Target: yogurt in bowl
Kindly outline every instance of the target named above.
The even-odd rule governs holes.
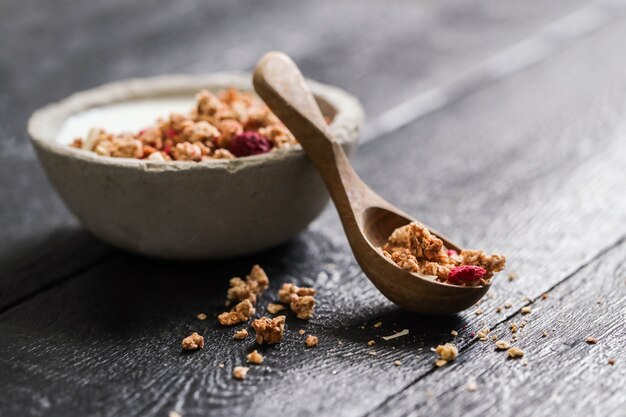
[[[84,136],[91,127],[98,126],[112,131],[137,130],[174,111],[186,112],[194,101],[195,94],[203,89],[215,92],[231,87],[244,91],[251,91],[251,74],[217,74],[202,76],[170,76],[122,81],[79,93],[38,110],[29,120],[28,131],[46,173],[68,207],[90,232],[113,245],[134,252],[157,257],[177,259],[213,259],[240,256],[268,248],[290,239],[317,217],[329,199],[324,185],[300,146],[242,158],[194,162],[190,161],[166,161],[108,157],[68,146],[78,136]],[[325,115],[332,119],[330,129],[349,154],[355,150],[364,117],[362,107],[354,97],[336,88],[312,82],[311,86]]]

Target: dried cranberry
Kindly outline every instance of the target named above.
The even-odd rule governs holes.
[[[447,255],[450,256],[454,256],[458,255],[458,252],[457,251],[452,249],[448,249],[447,251]]]
[[[228,149],[232,154],[238,157],[242,157],[260,154],[269,152],[272,148],[272,144],[263,136],[256,132],[247,131],[237,135],[230,141]]]
[[[468,265],[461,265],[463,266],[458,266],[451,269],[448,275],[447,281],[452,284],[460,285],[461,284],[468,284],[476,282],[480,280],[486,273],[486,269],[478,266]]]

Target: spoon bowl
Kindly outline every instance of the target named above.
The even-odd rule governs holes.
[[[451,314],[467,309],[481,299],[488,290],[490,286],[457,286],[439,282],[430,277],[402,269],[382,254],[381,248],[395,229],[416,220],[386,201],[367,186],[357,175],[340,145],[335,141],[314,98],[301,73],[293,61],[284,53],[270,52],[259,61],[254,72],[253,83],[258,94],[298,139],[307,154],[322,177],[336,207],[354,256],[365,274],[381,293],[393,302],[408,310],[422,314],[436,315]],[[431,232],[441,239],[447,248],[461,251],[460,246],[429,228]]]

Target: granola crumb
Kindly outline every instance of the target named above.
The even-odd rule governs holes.
[[[183,350],[188,351],[193,351],[204,348],[204,337],[200,335],[196,332],[193,332],[190,336],[183,338],[181,345]]]
[[[474,314],[477,315],[481,315],[483,314],[483,310],[482,309],[478,309],[474,311]]]
[[[519,274],[515,272],[510,272],[507,276],[508,281],[511,282],[519,278]]]
[[[437,359],[435,362],[435,366],[437,367],[441,367],[447,364],[447,361],[442,359]]]
[[[496,311],[497,313],[501,313],[503,309],[501,308],[503,307],[498,306],[497,308],[496,306]]]
[[[304,335],[305,334],[305,330],[303,329],[301,329],[297,332],[301,335]]]
[[[317,346],[318,342],[318,337],[313,335],[308,335],[306,338],[305,343],[308,349],[312,347]]]
[[[504,304],[504,308],[508,309],[512,307],[512,303],[511,300],[506,300]]]
[[[488,338],[488,334],[490,333],[490,329],[489,328],[485,328],[480,330],[476,333],[476,337],[480,339],[482,341],[486,341]]]
[[[516,347],[512,347],[507,350],[508,358],[511,359],[516,359],[520,358],[524,356],[524,351]]]
[[[367,345],[371,347],[371,346],[375,345],[376,341],[375,343],[375,340],[369,340],[367,343]]]
[[[233,338],[236,340],[241,340],[245,339],[248,335],[249,334],[247,330],[248,329],[240,329],[235,332]]]
[[[263,361],[263,356],[256,350],[254,350],[247,355],[247,361],[248,363],[257,364],[261,364]]]
[[[521,313],[524,315],[529,314],[533,311],[532,310],[530,306],[524,306],[523,308],[522,306]]]
[[[382,338],[386,341],[394,339],[405,336],[409,334],[409,329],[403,329],[403,330],[392,335],[388,336],[383,336]]]
[[[546,338],[544,337],[548,337],[549,333],[548,335],[548,332],[544,331],[543,330],[542,337]]]
[[[285,308],[282,304],[274,303],[269,303],[267,307],[267,311],[271,314],[276,314],[279,312],[283,310],[285,310]]]
[[[510,347],[510,343],[504,340],[499,340],[495,342],[496,349],[501,350],[508,350]]]
[[[382,323],[383,325],[382,321],[378,321],[380,322],[376,322],[373,326],[374,328],[378,328],[382,327]]]
[[[614,358],[608,358],[608,364],[611,365],[615,365],[616,361],[616,359]]]
[[[172,411],[169,411],[168,416],[169,417],[182,417],[181,414],[174,410],[170,410]]]
[[[241,366],[236,366],[233,370],[233,377],[236,379],[241,380],[245,379],[246,376],[250,368]]]
[[[256,311],[252,303],[249,299],[245,299],[240,302],[232,309],[228,312],[221,313],[218,317],[220,324],[225,326],[229,326],[248,321]]]
[[[267,317],[263,317],[256,319],[251,323],[256,333],[256,343],[261,344],[274,344],[282,342],[284,331],[284,327],[286,316],[282,315],[271,319]]]
[[[456,346],[450,343],[447,343],[443,345],[439,345],[434,349],[438,356],[438,360],[435,362],[436,366],[441,366],[450,361],[455,360],[458,355],[458,350]],[[440,365],[436,364],[443,359],[444,363]]]
[[[224,368],[225,366],[225,364],[223,363],[219,363],[218,366],[220,368]]]
[[[369,353],[368,354],[371,356],[377,356],[377,352],[372,350],[371,350],[367,352]]]
[[[203,313],[198,313],[200,314],[197,314],[196,318],[201,321],[206,320],[207,316],[207,315]]]
[[[543,300],[547,300],[548,298],[548,293],[544,293],[546,292],[542,293],[541,298]]]
[[[518,325],[515,323],[511,323],[510,328],[510,329],[512,333],[516,333],[518,329]]]
[[[470,392],[474,392],[478,390],[477,384],[473,382],[467,383],[466,390]]]
[[[399,360],[396,360],[392,363],[396,366],[399,366],[403,363]]]
[[[598,341],[598,339],[594,337],[590,336],[585,339],[585,340],[587,344],[596,344]]]
[[[458,331],[454,330],[452,330],[451,333],[452,336],[454,337],[458,336]]]
[[[278,298],[281,303],[287,304],[291,303],[291,295],[294,294],[300,297],[307,296],[314,296],[318,293],[314,288],[306,287],[298,287],[297,285],[290,283],[285,283],[278,291]]]
[[[295,294],[290,294],[290,306],[291,310],[295,313],[299,319],[308,320],[313,316],[314,311],[316,302],[313,296],[308,295],[302,296]]]

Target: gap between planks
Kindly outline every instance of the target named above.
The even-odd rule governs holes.
[[[578,274],[585,268],[600,259],[612,250],[626,242],[626,236],[622,236],[611,244],[602,249],[595,255],[579,266],[575,270],[568,274],[561,280],[557,282],[544,292],[548,293],[563,285],[572,278]],[[437,371],[439,368],[432,368],[421,375],[403,387],[395,393],[388,396],[372,409],[362,414],[361,417],[366,417],[375,416],[377,411],[384,407],[387,403],[400,395],[425,378]],[[495,330],[500,326],[521,313],[521,308],[506,316],[501,320],[495,322],[493,326],[490,326],[490,330]],[[458,350],[460,354],[470,349],[479,339],[475,337]],[[532,305],[542,297],[538,296],[523,305],[525,306]]]
[[[578,40],[622,19],[626,13],[626,3],[616,0],[603,0],[588,5],[552,22],[525,39],[502,50],[450,80],[423,92],[393,107],[366,125],[362,139],[362,145],[374,142],[429,114],[442,109],[486,87],[547,59],[573,44]]]

